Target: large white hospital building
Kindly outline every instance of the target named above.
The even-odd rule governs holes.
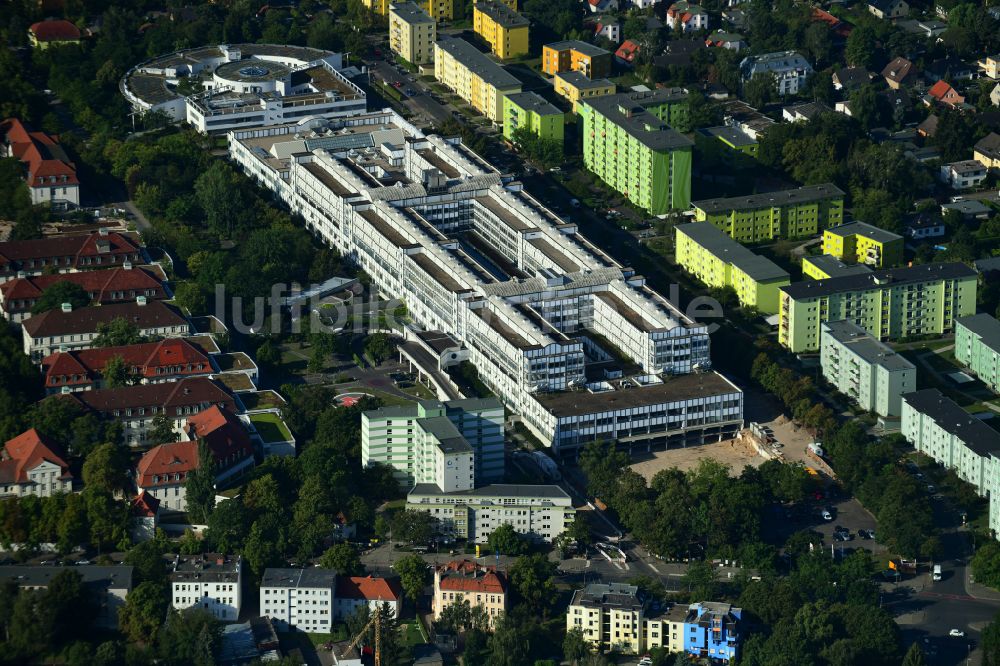
[[[408,335],[449,335],[475,366],[481,379],[536,437],[565,453],[595,439],[616,439],[626,443],[686,445],[719,440],[742,427],[742,392],[710,367],[708,330],[644,284],[644,278],[614,260],[583,237],[574,225],[559,217],[456,140],[424,134],[390,110],[308,123],[234,130],[229,133],[230,157],[304,219],[308,229],[365,270],[380,293],[403,300],[415,325]],[[442,368],[451,361],[443,355],[437,360]]]

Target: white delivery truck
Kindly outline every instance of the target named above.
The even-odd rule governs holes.
[[[933,565],[932,581],[942,581],[942,568],[940,564]]]

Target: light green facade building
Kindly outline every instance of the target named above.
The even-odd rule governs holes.
[[[515,130],[522,128],[542,139],[553,140],[562,145],[564,140],[565,117],[563,112],[535,92],[521,92],[506,95],[504,100],[503,133],[506,139],[513,141]]]
[[[754,243],[776,239],[797,238],[815,235],[825,228],[839,224],[843,221],[844,192],[830,183],[789,190],[738,197],[720,198],[692,202],[696,221],[709,221],[740,243]]]
[[[634,204],[654,215],[660,215],[674,209],[688,209],[690,202],[692,154],[693,142],[670,126],[685,123],[687,116],[687,93],[679,89],[662,89],[655,91],[610,95],[581,100],[578,112],[583,122],[583,154],[585,166],[610,187],[623,194]]]
[[[842,393],[851,398],[864,409],[883,417],[892,418],[899,417],[901,412],[901,395],[916,390],[916,369],[913,364],[855,324],[847,321],[830,321],[822,324],[820,361],[824,377]]]
[[[421,483],[432,483],[447,492],[474,488],[476,483],[502,480],[504,473],[503,406],[495,399],[469,399],[444,402],[422,399],[411,406],[386,407],[362,413],[362,462],[364,466],[376,463],[392,466],[395,477],[402,487],[409,488]]]
[[[857,275],[819,280],[809,280],[782,287],[780,291],[779,342],[794,353],[817,351],[820,347],[821,323],[829,321],[850,320],[880,340],[902,339],[920,335],[939,335],[953,330],[955,318],[974,314],[976,306],[977,272],[958,262],[878,271],[867,275]]]
[[[987,314],[976,314],[971,316],[958,318],[955,322],[955,357],[978,376],[978,378],[995,392],[1000,394],[1000,321]]]

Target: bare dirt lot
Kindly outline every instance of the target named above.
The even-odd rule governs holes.
[[[718,442],[684,448],[677,448],[666,451],[656,451],[630,467],[649,481],[660,470],[676,467],[683,471],[695,468],[702,459],[712,459],[728,465],[734,474],[739,474],[746,465],[758,466],[766,460],[748,446],[731,439]]]

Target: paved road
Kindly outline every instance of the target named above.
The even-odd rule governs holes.
[[[436,101],[428,94],[429,88],[417,75],[401,72],[383,60],[371,60],[366,62],[375,81],[384,81],[391,85],[395,82],[402,82],[402,86],[397,89],[405,98],[403,104],[419,117],[433,125],[438,125],[452,118],[450,110]],[[418,94],[411,96],[406,96],[404,92],[408,87]]]

